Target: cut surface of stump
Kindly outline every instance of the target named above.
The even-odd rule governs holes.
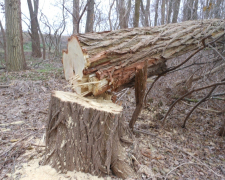
[[[77,94],[68,92],[54,91],[52,94],[49,109],[49,116],[46,133],[46,154],[44,164],[49,164],[58,171],[63,172],[76,170],[95,175],[101,176],[105,174],[110,174],[111,172],[119,177],[124,178],[135,176],[133,170],[130,166],[123,148],[120,142],[120,138],[124,131],[123,124],[124,119],[122,113],[122,108],[108,100],[85,98]]]

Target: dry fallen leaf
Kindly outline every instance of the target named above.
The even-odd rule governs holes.
[[[143,155],[149,158],[153,157],[151,155],[151,150],[146,148],[143,148],[141,152],[142,154]]]

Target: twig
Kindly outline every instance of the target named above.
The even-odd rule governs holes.
[[[199,107],[196,108],[204,111],[208,111],[216,113],[222,113],[222,111],[218,111],[211,109],[207,109]],[[190,104],[189,104],[183,101],[180,102],[182,102],[186,105],[193,107],[195,106]]]
[[[225,57],[215,48],[209,44],[207,45],[214,50],[225,62]]]
[[[126,94],[129,89],[128,87],[125,92],[122,94],[118,100],[116,100],[116,103]]]
[[[145,107],[146,105],[146,100],[148,95],[150,91],[153,87],[157,80],[162,76],[168,73],[169,72],[173,71],[178,68],[180,67],[188,61],[196,54],[200,51],[204,49],[206,47],[204,46],[198,49],[188,57],[188,58],[178,65],[170,68],[159,75],[158,76],[151,85],[146,94],[144,99]],[[203,41],[203,43],[205,39],[209,37],[208,36],[204,38]]]
[[[208,168],[209,168],[207,165],[201,163],[197,163],[189,162],[187,163],[183,163],[177,166],[170,171],[166,174],[165,179],[166,180],[169,174],[180,167],[184,165],[195,165],[204,166]],[[216,176],[222,177],[224,177],[218,174],[210,168],[210,169]]]
[[[157,81],[162,75],[159,75],[153,82],[149,88],[144,98],[144,104],[146,107],[147,102],[146,104],[147,98],[147,97],[149,93],[153,87],[154,85]]]
[[[14,148],[17,144],[25,139],[30,136],[37,133],[38,132],[35,132],[31,133],[26,136],[18,141],[14,144],[7,150],[0,155],[0,157],[1,157],[6,154]]]
[[[215,85],[206,96],[193,107],[186,117],[182,126],[182,128],[185,128],[186,122],[187,120],[195,109],[203,102],[208,98],[210,97],[210,96],[216,88],[218,86],[216,85]]]
[[[167,112],[163,120],[163,126],[165,125],[165,121],[167,117],[175,105],[181,100],[187,96],[193,93],[194,92],[201,91],[201,90],[216,86],[220,85],[224,85],[225,83],[225,82],[218,82],[220,83],[216,83],[206,86],[196,89],[193,90],[187,93],[175,101],[171,106]]]
[[[38,145],[31,143],[32,146],[43,147],[47,147],[44,145]]]
[[[8,85],[0,85],[0,88],[7,88],[11,86]]]
[[[159,137],[155,134],[151,134],[150,132],[144,130],[140,130],[134,129],[134,133],[135,131],[137,132],[145,134],[150,135],[167,143],[171,145],[179,150],[184,153],[188,155],[197,161],[202,165],[203,165],[211,171],[216,175],[223,178],[225,177],[223,176],[219,174],[218,174],[206,164],[196,157],[192,155],[193,154],[187,152],[181,148],[174,144],[166,140]],[[196,164],[198,164],[197,162]]]

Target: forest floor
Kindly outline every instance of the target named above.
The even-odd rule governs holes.
[[[162,125],[162,119],[171,104],[174,100],[174,92],[178,90],[174,87],[175,81],[182,79],[185,74],[170,74],[158,81],[148,97],[148,104],[142,111],[134,127],[140,131],[134,133],[134,145],[125,148],[130,153],[136,158],[138,165],[137,173],[141,179],[225,179],[225,138],[216,135],[222,124],[224,116],[209,110],[205,111],[198,109],[192,114],[187,123],[186,128],[181,128],[185,115],[191,107],[192,103],[188,102],[180,102],[168,118],[164,127]],[[7,73],[3,71],[0,72],[0,85],[8,85],[0,88],[0,179],[19,179],[28,177],[28,172],[24,171],[24,167],[32,167],[35,163],[35,170],[41,167],[35,159],[41,159],[44,153],[44,142],[46,123],[48,116],[48,106],[52,90],[70,91],[63,74],[61,61],[55,62],[46,61],[39,64],[39,66],[25,71]],[[118,103],[123,105],[124,109],[124,113],[128,122],[135,108],[134,89],[129,89],[121,92],[119,97],[123,96]],[[83,174],[75,173],[61,175],[48,169],[44,170],[33,171],[32,179],[35,179],[34,174],[42,175],[46,173],[51,176],[42,177],[42,179],[51,177],[51,179],[94,179],[92,176]],[[215,106],[210,102],[204,105],[204,109],[212,107],[217,110],[219,106],[223,106],[224,101],[218,101]],[[102,179],[118,179],[112,175]],[[35,62],[29,62],[28,64],[33,67],[39,60]]]

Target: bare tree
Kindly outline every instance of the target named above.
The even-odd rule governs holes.
[[[5,64],[7,62],[7,58],[6,47],[6,38],[5,31],[2,24],[1,19],[0,22],[0,26],[3,39],[3,43],[2,43],[4,51],[4,56]],[[2,64],[3,66],[3,63]]]
[[[144,27],[150,26],[150,0],[147,0],[146,5],[146,6],[144,9],[143,0],[141,0],[141,10],[143,15],[141,17],[143,26],[146,26]]]
[[[7,58],[7,62],[6,66],[7,70],[12,71],[22,70],[26,69],[26,63],[24,55],[23,46],[22,30],[21,19],[21,5],[20,0],[5,0],[5,7],[6,27],[6,40]]]
[[[110,29],[110,31],[112,31],[112,27],[111,14],[112,8],[115,2],[115,0],[113,0],[112,4],[110,5],[109,14],[108,12],[108,17]]]
[[[138,27],[139,26],[139,22],[140,8],[140,1],[142,0],[135,0],[135,9],[133,21],[133,27]]]
[[[224,6],[222,6],[222,0],[218,0],[216,1],[216,5],[215,5],[215,13],[214,13],[215,14],[215,18],[221,18],[222,17],[222,12],[221,12],[221,9],[222,9],[221,7],[224,7]],[[224,9],[224,8],[223,9]]]
[[[192,19],[195,20],[193,19],[198,19],[198,12],[197,14],[198,8],[198,0],[195,0],[194,3],[193,10],[193,14]]]
[[[165,0],[162,0],[161,9],[161,25],[163,25],[165,20]]]
[[[181,0],[176,0],[173,5],[173,14],[172,23],[177,23],[178,17],[180,6],[180,4]]]
[[[73,0],[73,34],[78,34],[79,32],[79,24],[78,26],[79,20],[79,0]]]
[[[155,13],[154,26],[157,26],[158,16],[158,5],[159,1],[157,0],[155,2]]]
[[[130,15],[131,7],[131,0],[126,1],[124,0],[116,0],[117,4],[117,11],[119,18],[119,25],[120,29],[127,28],[128,28],[128,23]]]
[[[33,6],[31,0],[27,0],[27,2],[29,10],[30,15],[31,29],[31,33],[29,33],[31,37],[32,43],[32,56],[35,57],[41,57],[42,55],[40,45],[40,40],[38,32],[38,19],[37,19],[39,3],[39,0],[33,0]]]
[[[167,3],[167,24],[171,22],[172,6],[172,1],[168,0]]]
[[[94,18],[94,4],[95,4],[94,0],[89,0],[87,9],[87,13],[86,26],[85,30],[86,34],[88,32],[93,32]]]

